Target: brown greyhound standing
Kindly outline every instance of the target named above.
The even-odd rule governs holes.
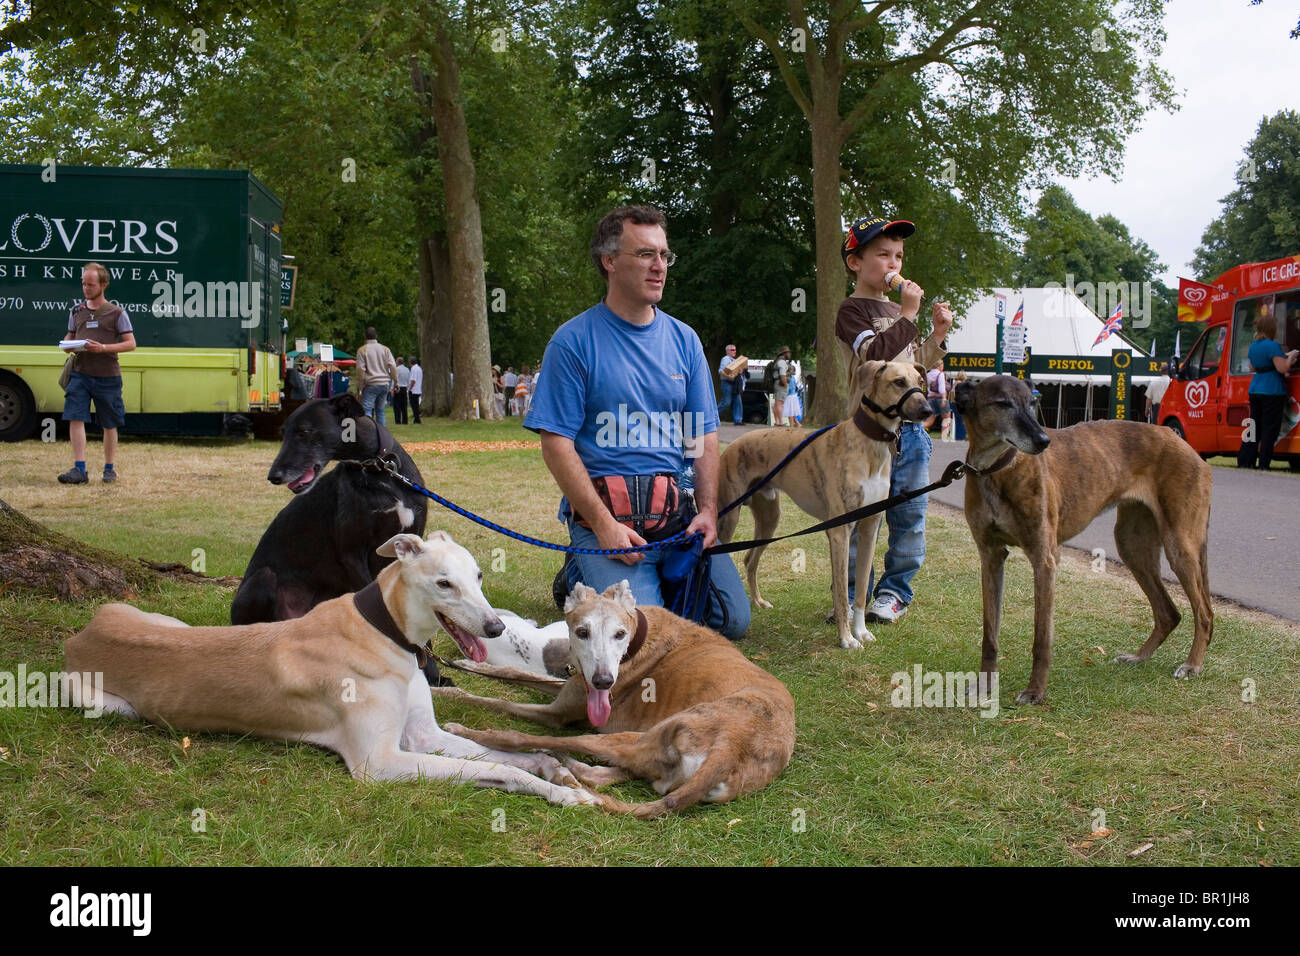
[[[997,375],[976,383],[960,383],[954,401],[966,424],[970,444],[967,462],[972,471],[965,488],[965,515],[981,558],[983,609],[982,674],[996,675],[1004,565],[1009,545],[1021,546],[1033,567],[1035,604],[1033,663],[1029,685],[1017,696],[1017,703],[1042,703],[1051,659],[1055,576],[1061,543],[1079,534],[1105,507],[1117,506],[1115,536],[1118,552],[1152,604],[1154,629],[1137,653],[1117,656],[1115,662],[1147,661],[1182,619],[1160,578],[1160,556],[1162,547],[1190,602],[1196,629],[1188,659],[1173,672],[1180,679],[1199,674],[1214,625],[1206,565],[1212,470],[1189,446],[1167,428],[1128,421],[1096,421],[1060,430],[1043,429],[1036,421],[1032,391],[1021,379]]]

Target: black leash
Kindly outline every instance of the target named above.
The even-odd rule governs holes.
[[[865,506],[799,531],[776,537],[716,545],[703,551],[705,555],[726,554],[766,545],[792,537],[802,536],[844,525],[877,514],[903,502],[911,500],[938,488],[945,487],[965,476],[967,472],[979,474],[977,470],[962,461],[954,461],[949,464],[939,480],[925,487],[911,491]]]

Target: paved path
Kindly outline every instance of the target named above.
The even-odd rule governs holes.
[[[1267,473],[1239,470],[1232,467],[1214,467],[1209,550],[1211,592],[1217,596],[1294,621],[1300,619],[1300,511],[1300,475],[1277,471]],[[1067,544],[1089,553],[1095,548],[1105,549],[1107,560],[1119,563],[1113,536],[1116,513],[1110,508]],[[967,443],[935,441],[931,467],[932,479],[940,476],[948,463],[965,456]],[[931,498],[959,510],[963,508],[964,485],[960,482],[931,494]],[[757,426],[722,425],[718,434],[724,443]],[[1163,576],[1172,581],[1176,580],[1162,557]]]

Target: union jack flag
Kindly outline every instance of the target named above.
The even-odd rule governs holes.
[[[1023,298],[1012,320],[1011,325],[1014,326],[1022,326],[1024,323],[1024,302]]]
[[[1106,339],[1113,333],[1120,331],[1122,327],[1122,302],[1116,305],[1114,311],[1106,321],[1103,328],[1096,339],[1093,344],[1094,347],[1102,342]]]

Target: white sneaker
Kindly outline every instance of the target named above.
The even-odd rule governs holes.
[[[866,620],[888,623],[894,623],[907,612],[907,605],[903,604],[894,594],[885,592],[879,595],[868,607],[866,613]]]

